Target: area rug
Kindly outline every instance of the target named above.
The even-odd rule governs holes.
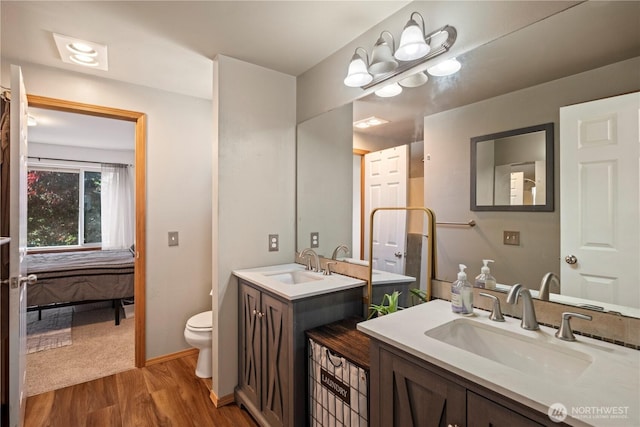
[[[27,353],[32,353],[72,345],[72,339],[71,328],[73,313],[73,307],[63,307],[61,308],[42,310],[42,319],[38,321],[38,312],[27,312]]]

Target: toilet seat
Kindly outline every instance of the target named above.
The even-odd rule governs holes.
[[[212,330],[212,310],[200,313],[193,316],[188,320],[186,326],[189,330],[198,332],[200,331],[204,332]]]

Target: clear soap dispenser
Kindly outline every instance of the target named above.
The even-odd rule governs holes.
[[[482,288],[492,290],[496,290],[496,279],[491,275],[489,266],[488,265],[489,262],[494,262],[494,260],[484,259],[483,262],[483,267],[481,268],[481,272],[475,279],[474,286],[478,288]]]
[[[462,264],[459,264],[460,271],[457,276],[457,280],[452,284],[451,291],[451,300],[452,312],[468,316],[473,314],[473,292],[472,287],[468,280],[465,272],[466,266]]]

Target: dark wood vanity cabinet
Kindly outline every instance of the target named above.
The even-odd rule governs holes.
[[[326,324],[354,316],[362,316],[362,286],[293,300],[285,299],[243,279],[239,279],[239,341],[238,384],[235,394],[236,402],[246,408],[261,426],[303,426],[308,424],[307,345],[305,331]]]
[[[270,426],[281,426],[288,425],[288,400],[286,394],[289,377],[288,369],[289,363],[288,315],[287,304],[253,287],[240,284],[241,309],[240,316],[240,354],[241,368],[237,395],[241,395],[241,401],[254,412],[259,413]]]
[[[517,403],[404,352],[372,339],[371,344],[370,425],[373,427],[406,426],[463,427],[526,427],[563,425],[552,422],[546,415]]]

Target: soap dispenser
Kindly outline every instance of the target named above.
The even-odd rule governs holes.
[[[460,271],[457,276],[457,280],[452,284],[451,291],[451,300],[452,312],[468,316],[473,314],[473,292],[472,287],[468,280],[465,272],[466,266],[462,264],[459,264]]]
[[[492,290],[496,290],[496,279],[491,275],[489,266],[488,265],[489,262],[494,262],[494,260],[484,259],[483,262],[483,267],[481,268],[481,272],[475,279],[474,287],[481,288]]]

